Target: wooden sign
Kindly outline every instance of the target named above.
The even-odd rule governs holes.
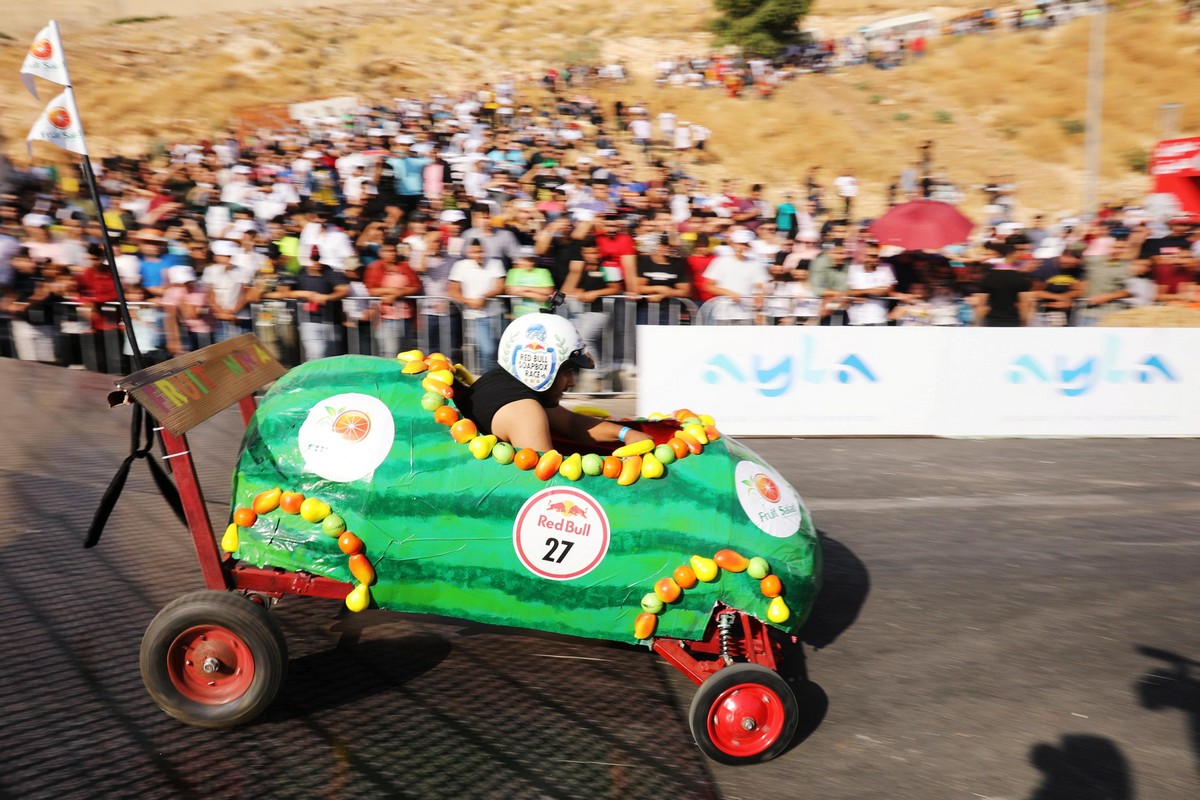
[[[254,334],[247,333],[150,367],[118,380],[117,386],[128,393],[141,405],[170,433],[180,435],[283,375],[287,371],[266,349]]]

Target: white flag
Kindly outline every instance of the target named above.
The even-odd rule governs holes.
[[[20,71],[22,81],[35,98],[38,98],[34,75],[64,86],[71,86],[64,52],[56,22],[52,21],[37,34],[26,56]]]
[[[87,149],[79,114],[75,102],[72,89],[68,87],[47,105],[26,138],[28,148],[32,154],[31,142],[36,140],[47,141],[59,147],[84,156],[88,155]]]

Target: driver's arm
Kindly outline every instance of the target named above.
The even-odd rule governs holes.
[[[584,444],[591,443],[600,443],[613,444],[620,443],[619,435],[623,425],[617,422],[608,421],[577,413],[559,406],[547,410],[546,414],[549,420],[551,430],[560,437]],[[639,441],[652,439],[649,435],[630,427],[625,439],[625,445]]]

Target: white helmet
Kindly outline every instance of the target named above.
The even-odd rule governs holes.
[[[499,342],[498,360],[501,366],[525,385],[536,391],[546,391],[553,384],[562,365],[568,362],[586,369],[594,368],[593,359],[586,352],[586,346],[576,328],[565,318],[550,313],[529,313],[514,320],[505,330]]]

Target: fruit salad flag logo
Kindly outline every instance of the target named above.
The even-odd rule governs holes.
[[[35,98],[40,99],[37,92],[34,77],[39,77],[57,84],[70,87],[71,83],[56,21],[52,21],[35,36],[20,70],[22,82]]]
[[[788,483],[774,469],[749,461],[740,461],[735,468],[735,487],[741,507],[753,524],[766,533],[779,538],[790,536],[798,532],[802,521],[802,505],[799,497]]]
[[[26,137],[27,145],[32,155],[31,142],[36,141],[45,141],[64,149],[85,156],[89,155],[72,89],[68,87],[59,95],[49,102]]]

